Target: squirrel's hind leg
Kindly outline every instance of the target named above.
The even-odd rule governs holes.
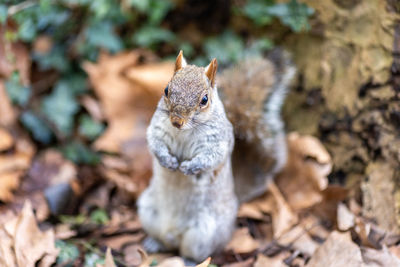
[[[234,217],[232,221],[227,216],[223,221],[218,223],[216,219],[205,214],[199,216],[196,222],[193,223],[193,227],[189,228],[184,234],[180,246],[179,251],[181,256],[186,258],[195,260],[197,262],[201,262],[215,252],[223,248],[223,247],[229,240],[234,227]]]

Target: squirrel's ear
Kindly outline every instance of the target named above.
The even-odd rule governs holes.
[[[173,72],[176,72],[187,65],[185,58],[183,56],[183,52],[181,49],[176,59],[175,67],[175,71]]]
[[[205,73],[209,80],[210,80],[212,88],[213,86],[214,88],[216,75],[218,65],[217,60],[214,58],[211,62],[205,69]]]

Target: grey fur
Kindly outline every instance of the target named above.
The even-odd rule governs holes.
[[[173,127],[168,116],[176,110],[176,103],[170,103],[174,100],[162,98],[148,128],[147,136],[149,148],[153,156],[153,176],[149,187],[143,192],[138,201],[138,213],[144,229],[153,238],[164,246],[154,246],[154,241],[152,247],[164,247],[168,249],[177,249],[182,256],[198,261],[204,260],[214,252],[223,248],[231,237],[235,222],[238,205],[234,190],[231,163],[231,155],[234,143],[233,129],[225,114],[224,108],[218,96],[217,89],[211,87],[207,90],[212,103],[205,109],[187,114],[185,126],[181,129]],[[185,88],[178,88],[174,86],[173,96],[179,103],[181,108],[185,109],[185,102],[181,102],[180,89],[184,95]],[[181,76],[177,75],[173,78],[170,84],[177,84],[181,87],[190,85],[184,80],[175,81]],[[198,102],[191,101],[190,106]]]

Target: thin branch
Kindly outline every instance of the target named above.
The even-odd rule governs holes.
[[[37,0],[28,0],[23,2],[22,2],[16,5],[9,7],[7,14],[8,16],[12,16],[21,11],[28,8],[33,6],[37,4],[38,4]]]

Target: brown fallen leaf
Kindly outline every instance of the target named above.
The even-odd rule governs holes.
[[[328,181],[327,176],[330,172],[332,167],[330,156],[326,150],[317,138],[310,136],[302,136],[295,132],[291,132],[288,136],[289,155],[287,164],[282,171],[276,178],[276,183],[290,206],[295,210],[304,209],[322,201],[323,197],[321,193],[328,185]]]
[[[165,88],[168,82],[171,78],[173,74],[175,65],[171,60],[170,62],[152,63],[143,65],[135,66],[130,67],[126,72],[127,77],[137,84],[141,86],[145,89],[149,91],[149,93],[156,95],[160,95],[161,89]]]
[[[2,173],[0,175],[0,200],[5,202],[9,202],[13,200],[14,198],[13,194],[12,192],[17,189],[20,183],[20,178],[23,173],[23,172],[17,170],[17,171],[8,172]]]
[[[254,262],[254,258],[252,257],[251,257],[247,259],[246,260],[237,262],[235,263],[225,264],[220,267],[252,267]]]
[[[54,263],[58,253],[58,249],[55,248],[55,239],[54,232],[52,229],[42,232],[37,225],[35,217],[33,213],[31,204],[27,200],[20,214],[12,220],[1,226],[0,227],[3,232],[0,236],[4,236],[5,232],[9,238],[4,240],[11,246],[8,250],[8,252],[12,251],[12,253],[15,257],[16,266],[34,267],[36,263],[44,267],[50,266]],[[0,254],[0,262],[6,262],[10,261],[10,255],[6,255]]]
[[[205,261],[197,265],[196,267],[208,267],[208,265],[209,265],[211,261],[211,257],[208,257]]]
[[[379,250],[368,248],[361,248],[361,251],[365,267],[377,267],[396,266],[400,266],[400,259],[396,257],[389,249],[388,251],[387,247],[384,247],[380,250]]]
[[[359,267],[363,266],[363,262],[361,252],[358,246],[351,241],[350,233],[340,233],[336,231],[333,231],[325,242],[315,252],[306,266],[309,267],[320,267],[322,266],[327,267],[346,266]]]
[[[232,250],[233,252],[238,254],[243,253],[248,253],[253,251],[259,248],[260,245],[258,241],[253,238],[250,234],[248,228],[243,227],[243,228],[236,229],[231,240],[227,245],[224,250]]]
[[[337,210],[337,221],[338,229],[342,231],[346,231],[353,227],[355,223],[355,215],[347,208],[345,204],[341,203],[339,203]]]
[[[185,267],[183,259],[179,257],[171,257],[173,258],[168,258],[162,261],[158,266],[161,267]]]
[[[4,128],[0,128],[0,152],[3,151],[10,149],[13,145],[14,144],[14,140],[10,133],[5,129]]]
[[[254,264],[254,267],[284,267],[288,266],[282,261],[289,255],[285,253],[281,253],[274,257],[268,257],[262,254],[258,254],[257,257],[257,258]]]
[[[272,218],[272,222],[273,228],[274,238],[278,238],[285,232],[291,228],[298,220],[297,215],[293,213],[293,212],[284,198],[281,193],[278,187],[273,182],[269,185],[267,193],[256,199],[250,202],[242,204],[239,210],[238,217],[246,217],[256,219],[260,219],[264,218],[266,213],[271,214]]]
[[[319,244],[311,238],[308,232],[301,226],[296,226],[294,227],[284,234],[277,240],[279,244],[286,246],[290,246],[299,251],[310,256],[313,255],[316,250],[319,246]]]
[[[116,267],[111,251],[112,250],[108,247],[107,246],[105,261],[104,267]]]

